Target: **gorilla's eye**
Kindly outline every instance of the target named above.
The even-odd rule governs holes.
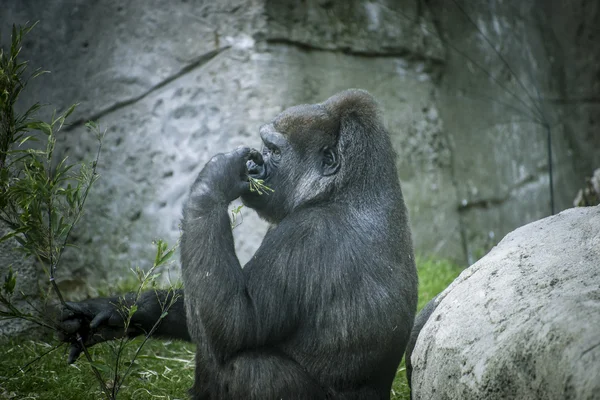
[[[267,147],[265,151],[270,157],[272,161],[276,162],[280,160],[281,156],[281,154],[280,149],[279,149],[275,147]]]

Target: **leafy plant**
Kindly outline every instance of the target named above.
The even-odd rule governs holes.
[[[9,265],[0,290],[0,320],[17,318],[27,320],[50,330],[56,330],[56,324],[35,303],[41,300],[45,309],[53,294],[64,308],[69,308],[56,282],[56,271],[65,249],[70,243],[70,234],[83,215],[85,204],[91,189],[98,178],[97,169],[105,133],[96,122],[88,122],[85,126],[97,139],[97,151],[93,161],[79,164],[70,164],[67,157],[56,159],[56,147],[57,137],[65,126],[67,119],[76,108],[76,103],[62,113],[54,113],[48,122],[38,118],[37,113],[41,107],[37,102],[21,114],[14,110],[18,100],[30,80],[44,73],[39,69],[28,75],[27,64],[19,59],[23,37],[33,29],[34,24],[18,28],[13,26],[10,51],[0,50],[0,220],[6,228],[0,242],[14,239],[19,245],[18,249],[36,260],[45,273],[50,291],[41,291],[40,299],[30,298],[21,292],[17,293],[17,273]],[[138,346],[130,360],[123,360],[124,351],[130,342],[126,336],[108,345],[113,346],[114,360],[93,360],[79,333],[77,340],[106,398],[115,399],[142,348],[179,297],[171,286],[162,305],[162,314]],[[142,291],[148,287],[156,288],[157,269],[166,264],[175,252],[175,247],[170,248],[164,241],[158,240],[156,258],[150,271],[135,270],[138,284],[133,303],[118,305],[125,322],[124,334],[128,330],[132,317],[137,310],[136,302]],[[17,294],[29,304],[31,310],[24,310],[14,301]],[[58,344],[45,355],[63,345]]]
[[[27,62],[19,60],[23,37],[33,29],[34,24],[24,27],[13,27],[11,44],[9,52],[0,49],[0,220],[7,229],[0,242],[13,238],[20,244],[19,250],[36,259],[47,275],[49,283],[60,302],[64,304],[64,299],[56,283],[56,268],[69,241],[70,233],[81,217],[88,194],[97,177],[96,168],[100,156],[104,134],[96,123],[91,122],[86,125],[99,142],[96,157],[91,163],[69,164],[67,156],[56,161],[55,152],[57,135],[61,132],[67,119],[75,109],[76,103],[60,114],[53,113],[49,123],[37,118],[37,113],[41,107],[39,103],[32,104],[22,115],[15,110],[18,99],[30,80],[39,76],[44,72],[39,69],[28,75]],[[43,313],[37,315],[18,311],[10,301],[16,285],[16,275],[9,269],[14,285],[5,285],[0,296],[0,318],[24,318],[47,328],[52,326],[51,322],[44,320]],[[38,145],[25,148],[25,143]]]

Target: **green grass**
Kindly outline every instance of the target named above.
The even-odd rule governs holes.
[[[0,342],[0,399],[78,400],[83,399],[103,399],[100,389],[88,363],[81,357],[74,365],[67,365],[67,348],[63,345],[35,362],[36,358],[52,349],[54,345],[38,341],[12,339],[8,341]],[[193,383],[195,345],[176,341],[168,342],[158,341],[148,341],[132,367],[132,372],[119,393],[118,399],[187,399],[186,391]],[[419,259],[418,266],[420,283],[419,296],[419,310],[431,299],[440,292],[461,272],[461,268],[444,261],[424,259]],[[404,360],[402,361],[393,386],[392,400],[410,399],[405,374]],[[91,348],[90,353],[95,360],[110,360],[114,358],[113,347],[103,344]],[[123,359],[132,360],[135,350],[142,340],[136,339],[127,346]]]

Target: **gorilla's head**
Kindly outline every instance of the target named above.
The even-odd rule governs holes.
[[[393,161],[389,163],[381,162],[381,157],[394,157],[387,135],[380,121],[376,102],[367,91],[351,89],[337,94],[320,104],[302,105],[291,107],[260,128],[260,134],[263,142],[262,155],[262,164],[249,161],[248,166],[249,176],[261,180],[275,192],[264,193],[250,192],[241,197],[244,204],[256,210],[260,216],[273,223],[279,222],[287,215],[299,207],[342,199],[348,201],[365,198],[363,194],[371,180],[371,185],[377,180],[390,178],[397,182],[396,169],[378,171],[377,167],[394,165]]]

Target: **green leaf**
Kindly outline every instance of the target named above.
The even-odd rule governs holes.
[[[17,231],[14,231],[10,232],[1,237],[0,238],[0,243],[4,242],[5,241],[10,239],[11,238],[15,237],[18,233]]]
[[[74,164],[69,165],[65,166],[64,165],[68,157],[68,156],[64,158],[60,161],[60,162],[56,168],[56,171],[54,177],[54,183],[57,184],[69,177],[63,177],[67,172],[75,166]]]
[[[39,140],[35,137],[31,135],[29,136],[25,136],[18,144],[18,146],[20,146],[24,144],[26,142],[30,140],[33,141],[37,141]]]
[[[13,23],[11,37],[12,35],[11,54],[11,58],[15,58],[17,54],[18,54],[16,49],[20,41],[20,35],[17,34],[17,29],[15,23],[14,25]]]
[[[25,35],[29,33],[39,22],[39,20],[28,26],[26,25],[24,29],[22,29],[22,34]]]
[[[16,235],[17,236],[13,236],[16,241],[22,246],[25,247],[27,246],[27,242],[23,237]]]
[[[137,313],[138,308],[135,304],[128,308],[128,315],[130,319],[136,311]]]
[[[156,241],[155,244],[157,246],[157,250],[154,263],[155,266],[160,265],[160,260],[162,259],[165,246],[164,245],[165,243],[160,239]]]
[[[22,238],[18,235],[20,235],[27,231],[27,227],[20,227],[6,234],[0,238],[0,243],[1,243],[11,238],[14,238],[17,242],[21,243]]]
[[[85,123],[85,126],[88,130],[93,131],[97,130],[99,125],[97,121],[89,121]]]
[[[175,251],[174,247],[173,249],[169,250],[166,254],[164,254],[157,265],[161,265],[167,262],[173,255]]]
[[[33,80],[34,79],[44,74],[49,73],[50,73],[50,71],[44,70],[37,70],[32,76]]]
[[[72,105],[71,105],[69,109],[64,113],[63,118],[68,118],[79,104],[80,103],[76,103]]]
[[[13,294],[16,284],[16,275],[13,271],[11,266],[9,266],[9,269],[4,281],[3,288],[3,290],[6,294],[11,295]]]
[[[40,103],[36,103],[29,107],[29,108],[24,114],[25,117],[28,117],[29,115],[34,113],[38,111],[41,107]]]
[[[34,130],[38,130],[44,133],[49,136],[52,134],[52,126],[45,122],[41,121],[35,121],[28,124],[27,123],[27,128]]]
[[[138,267],[140,266],[136,266],[136,268],[131,270],[136,276],[136,277],[140,283],[143,282],[144,278],[144,272]]]

